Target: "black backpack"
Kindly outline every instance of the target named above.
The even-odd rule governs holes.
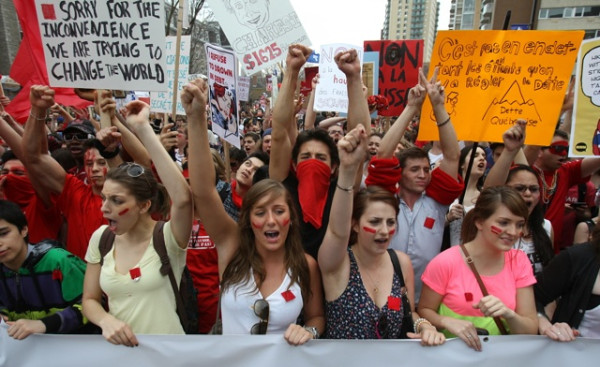
[[[164,221],[160,221],[156,223],[153,233],[153,245],[155,250],[159,256],[161,263],[160,273],[164,276],[169,276],[170,282],[176,299],[177,311],[181,324],[186,334],[198,334],[198,317],[197,292],[193,285],[192,278],[187,266],[184,267],[180,284],[178,288],[176,281],[170,262],[166,248],[163,232]],[[99,249],[101,257],[100,264],[103,265],[104,256],[109,252],[113,245],[115,234],[107,227],[102,234],[99,244]]]

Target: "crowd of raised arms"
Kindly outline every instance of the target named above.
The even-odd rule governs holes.
[[[94,102],[95,113],[87,114],[55,103],[53,89],[39,84],[30,88],[31,111],[24,126],[3,111],[0,116],[0,135],[3,140],[0,212],[0,314],[11,337],[22,340],[34,333],[75,333],[100,334],[111,343],[134,347],[140,334],[280,334],[291,345],[301,345],[313,339],[420,339],[422,346],[439,346],[449,338],[459,338],[475,350],[482,350],[480,335],[540,334],[556,341],[572,341],[577,337],[600,338],[600,229],[597,216],[600,157],[571,160],[567,156],[573,93],[565,95],[562,118],[548,146],[525,146],[526,124],[522,120],[505,130],[500,143],[458,141],[454,126],[471,122],[452,120],[445,107],[446,96],[436,68],[427,75],[419,69],[418,83],[409,92],[403,113],[394,120],[372,117],[377,107],[362,84],[360,60],[355,49],[339,53],[334,59],[347,80],[348,110],[344,117],[313,110],[318,74],[312,81],[312,91],[306,101],[296,94],[300,73],[311,51],[300,44],[289,47],[279,94],[271,109],[269,100],[241,106],[240,149],[223,144],[211,130],[214,108],[206,79],[197,79],[183,86],[181,100],[186,115],[162,121],[144,102],[134,101],[119,109],[110,91],[79,92]],[[420,111],[426,98],[432,105],[440,141],[416,141]]]

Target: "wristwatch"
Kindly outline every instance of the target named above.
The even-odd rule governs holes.
[[[316,327],[310,326],[304,326],[304,329],[311,333],[313,335],[313,339],[318,339],[320,335]]]

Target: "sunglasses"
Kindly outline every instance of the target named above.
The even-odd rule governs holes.
[[[253,335],[263,335],[267,333],[269,313],[269,303],[264,299],[259,299],[254,303],[253,307],[252,307],[256,316],[259,317],[260,321],[252,326],[250,333]]]
[[[63,136],[66,141],[70,141],[76,139],[80,141],[91,139],[95,138],[93,137],[95,136],[91,134],[79,133],[67,133],[63,135]]]
[[[118,168],[126,168],[126,172],[129,177],[133,178],[137,178],[141,176],[143,176],[149,188],[153,188],[149,181],[147,177],[144,175],[145,171],[144,167],[136,163],[130,162],[126,162],[119,165]]]
[[[525,193],[528,189],[532,194],[537,193],[540,191],[540,187],[537,185],[529,185],[531,186],[523,185],[513,185],[512,188],[520,193]]]
[[[569,146],[567,145],[551,145],[547,147],[544,148],[547,149],[548,149],[550,153],[562,156],[566,156],[568,152],[569,148]]]

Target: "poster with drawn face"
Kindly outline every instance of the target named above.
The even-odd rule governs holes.
[[[211,115],[212,127],[212,131],[234,146],[240,148],[240,137],[238,122],[238,105],[236,96],[237,88],[236,84],[237,66],[236,58],[234,53],[230,51],[207,43],[205,46],[208,74],[209,93],[209,103]]]
[[[297,43],[309,45],[310,41],[296,13],[288,0],[208,0],[207,2],[220,24],[237,56],[242,64],[242,72],[248,76],[261,70],[270,68],[278,62],[284,59],[290,44]]]

